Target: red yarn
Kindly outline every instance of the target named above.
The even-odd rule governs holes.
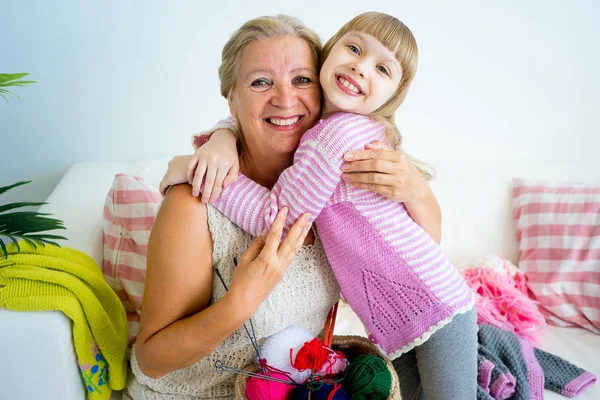
[[[334,383],[333,389],[332,390],[329,395],[327,400],[333,400],[334,398],[335,393],[342,387],[342,385],[338,383]]]
[[[294,368],[302,372],[308,369],[318,371],[322,366],[328,357],[328,350],[319,339],[315,338],[309,342],[306,342],[298,352],[295,360],[293,363]],[[290,348],[290,359],[292,355],[292,351]]]

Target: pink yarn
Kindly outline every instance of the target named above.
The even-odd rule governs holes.
[[[340,352],[336,352],[332,350],[330,350],[325,361],[320,369],[317,374],[322,376],[335,375],[345,370],[349,363],[344,354]]]
[[[505,265],[502,271],[479,267],[463,270],[461,274],[475,295],[476,306],[478,317],[478,324],[488,323],[502,329],[514,332],[534,343],[538,342],[541,334],[546,327],[546,321],[538,309],[536,302],[528,296],[528,290],[526,284],[526,279],[522,272],[517,271],[513,277]]]
[[[246,395],[249,400],[287,400],[294,386],[283,383],[263,379],[255,377],[251,377],[246,384]],[[268,376],[284,380],[289,380],[286,376],[278,373],[270,372]],[[259,371],[258,375],[263,375],[263,373]]]

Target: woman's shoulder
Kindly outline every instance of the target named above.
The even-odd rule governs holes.
[[[154,225],[170,231],[170,233],[175,234],[181,231],[188,231],[193,228],[196,233],[203,234],[209,234],[208,221],[208,212],[206,204],[201,202],[200,197],[193,196],[191,184],[182,184],[171,187],[168,191],[165,198],[162,203]]]

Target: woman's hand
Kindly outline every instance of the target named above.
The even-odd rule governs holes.
[[[350,184],[382,195],[391,200],[404,203],[416,203],[431,193],[427,182],[403,152],[394,150],[382,142],[376,141],[364,146],[366,150],[349,152],[343,158],[347,161],[342,165],[343,179]]]
[[[239,161],[236,144],[236,137],[231,131],[223,129],[215,132],[207,143],[197,149],[192,158],[188,166],[187,175],[187,180],[192,186],[192,196],[198,196],[204,179],[201,201],[205,203],[216,201],[221,192],[221,190],[237,180],[239,169]]]
[[[248,307],[248,311],[251,315],[267,297],[282,278],[291,262],[297,254],[312,225],[309,221],[309,214],[303,214],[294,224],[285,238],[281,240],[285,221],[289,210],[285,207],[280,210],[275,219],[270,232],[264,233],[256,239],[240,259],[233,275],[228,294],[241,307]]]

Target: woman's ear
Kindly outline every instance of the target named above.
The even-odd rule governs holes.
[[[232,92],[228,97],[228,104],[230,111],[230,115],[234,117],[235,118],[237,118],[237,115],[236,110],[234,105],[233,94]]]

